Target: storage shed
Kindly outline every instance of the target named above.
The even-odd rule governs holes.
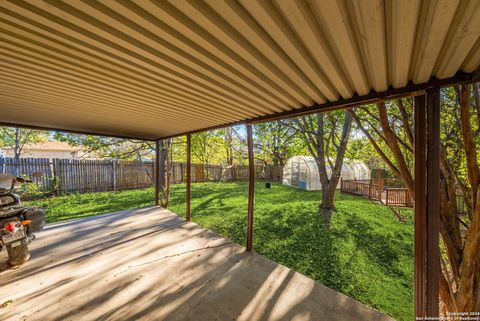
[[[294,156],[289,159],[285,165],[283,171],[283,184],[286,185],[297,187],[308,190],[321,190],[320,178],[318,169],[315,160],[312,156]],[[350,180],[354,179],[361,180],[370,180],[370,169],[362,161],[354,160],[345,160],[341,172],[341,178],[345,180]],[[332,173],[330,166],[327,165],[327,173],[330,178]],[[340,180],[337,187],[338,189],[340,186]]]

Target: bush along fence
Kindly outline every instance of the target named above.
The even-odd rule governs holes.
[[[25,198],[32,198],[50,195],[57,195],[61,194],[109,191],[113,191],[144,188],[153,186],[153,181],[155,168],[153,162],[128,161],[120,160],[81,160],[34,158],[22,158],[18,160],[11,158],[0,158],[0,173],[6,173],[22,177],[30,178],[35,183],[27,185],[25,193]],[[239,181],[248,180],[248,166],[244,165],[229,166],[215,165],[192,164],[192,182]],[[283,167],[263,166],[258,165],[255,169],[255,179],[264,179],[270,181],[282,181]],[[170,183],[184,183],[186,175],[186,163],[174,162],[168,166]]]

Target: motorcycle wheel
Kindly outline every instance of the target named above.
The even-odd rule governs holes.
[[[28,261],[30,257],[30,255],[28,247],[28,242],[26,238],[23,239],[16,242],[20,242],[20,244],[16,246],[8,245],[6,246],[8,254],[9,259],[8,259],[7,263],[12,267],[20,266],[21,265]]]

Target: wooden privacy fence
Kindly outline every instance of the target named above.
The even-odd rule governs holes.
[[[45,192],[67,193],[74,192],[92,192],[118,190],[141,188],[152,186],[154,166],[152,162],[135,162],[115,160],[81,160],[59,159],[31,158],[20,158],[18,161],[13,158],[0,158],[0,173],[6,173],[22,177],[27,177],[33,180],[37,186],[38,190]]]
[[[391,185],[396,186],[400,186],[402,185],[401,181],[395,180],[382,180],[379,182],[376,178],[375,180],[341,180],[341,192],[357,195],[378,201],[388,206],[400,206],[413,207],[413,200],[407,188],[399,187],[391,187]],[[467,205],[464,197],[461,191],[457,191],[456,200],[458,210],[460,214],[466,215],[468,211]]]
[[[239,165],[231,166],[195,164],[191,164],[191,182],[229,181],[247,181],[249,176],[248,165]],[[283,175],[283,166],[271,166],[255,165],[255,179],[259,180],[264,179],[270,181],[282,181]],[[186,163],[173,163],[170,167],[170,178],[172,183],[183,183],[186,176]]]
[[[402,206],[413,207],[413,200],[407,188],[394,187],[394,188],[385,186],[383,180],[342,180],[340,190],[343,192],[362,196],[374,200],[376,200],[388,206]]]
[[[0,158],[0,173],[5,173],[23,177],[28,177],[38,184],[42,190],[47,190],[51,189],[52,178],[53,176],[51,163],[50,159],[44,158],[23,158],[16,160],[13,158]],[[43,175],[35,175],[40,172]]]
[[[343,192],[363,196],[374,200],[378,200],[382,197],[379,195],[379,191],[378,184],[369,180],[345,180],[341,179],[341,186],[340,190]]]
[[[39,191],[46,192],[62,193],[111,191],[143,188],[153,186],[154,182],[154,162],[149,162],[114,160],[82,160],[60,159],[30,158],[22,158],[18,160],[11,158],[0,158],[0,173],[7,173],[18,176],[31,178],[36,184]],[[192,172],[191,182],[241,181],[248,179],[248,166],[241,165],[233,166],[191,164]],[[264,166],[258,165],[255,169],[255,178],[273,181],[282,181],[283,167]],[[186,172],[186,163],[175,162],[168,166],[171,184],[185,182]]]
[[[66,193],[73,192],[89,192],[110,191],[143,188],[151,186],[153,181],[153,175],[154,167],[153,162],[148,162],[109,160],[80,160],[54,159],[52,166],[55,177],[57,177],[58,191]]]
[[[387,187],[389,188],[385,188],[385,198],[386,199],[382,200],[387,206],[391,205],[396,206],[404,206],[413,207],[413,201],[409,191],[405,188],[393,188]]]

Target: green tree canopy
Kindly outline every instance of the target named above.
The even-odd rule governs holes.
[[[33,144],[47,141],[49,136],[47,131],[36,130],[30,129],[21,128],[5,127],[0,127],[0,147],[10,147],[13,151],[14,157],[18,160],[21,156],[25,146],[29,144]]]

